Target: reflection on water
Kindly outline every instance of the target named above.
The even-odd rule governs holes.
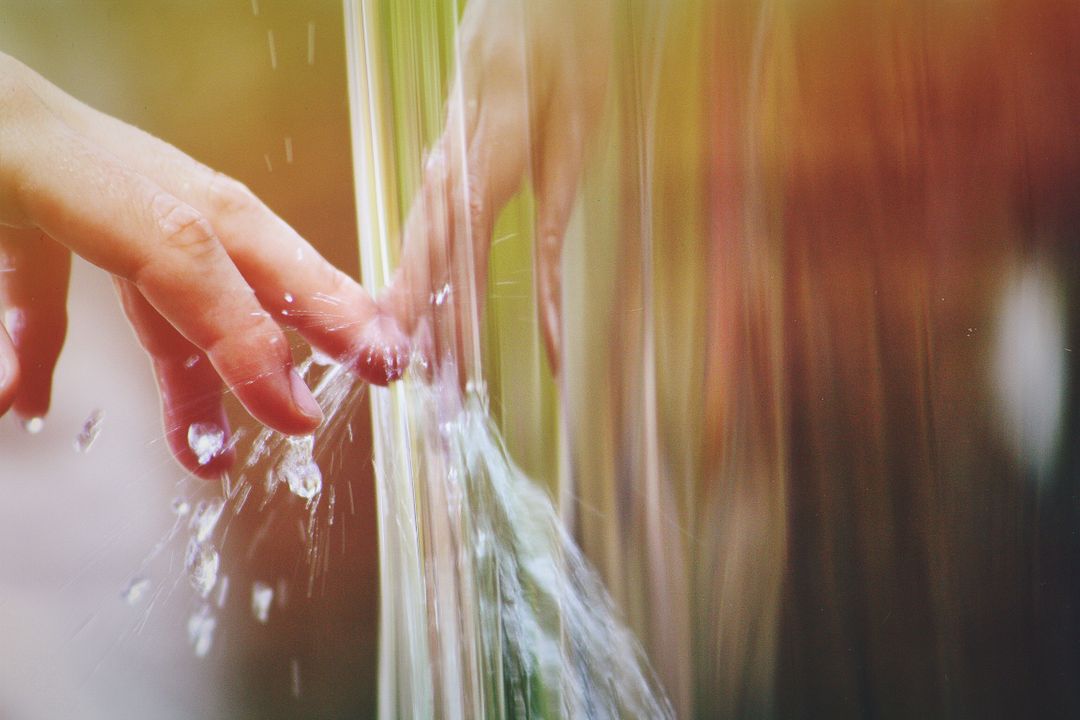
[[[495,226],[486,302],[471,306],[480,355],[463,359],[490,391],[492,412],[515,460],[559,499],[561,512],[646,650],[682,717],[1060,716],[1080,713],[1078,640],[1076,392],[1073,384],[1080,254],[1080,6],[1071,0],[911,3],[844,0],[739,2],[612,0],[613,32],[603,118],[592,136],[563,255],[561,374],[551,380],[536,319],[533,240],[537,219],[531,176]],[[434,1],[408,7],[374,1],[353,3],[354,72],[362,62],[364,117],[354,128],[362,241],[367,282],[386,283],[427,150],[440,131],[454,64],[455,7]]]

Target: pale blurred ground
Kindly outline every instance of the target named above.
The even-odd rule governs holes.
[[[53,408],[40,435],[26,435],[10,417],[0,420],[0,717],[16,720],[67,718],[365,717],[370,716],[377,598],[369,453],[365,440],[351,453],[359,516],[341,540],[349,552],[333,558],[327,582],[312,602],[295,601],[266,627],[253,625],[246,608],[251,578],[298,575],[294,536],[270,558],[223,554],[224,571],[231,574],[232,595],[209,657],[196,659],[186,638],[186,622],[195,602],[183,579],[136,634],[144,608],[129,608],[119,596],[141,562],[171,526],[170,500],[196,487],[170,459],[161,438],[157,395],[148,365],[122,315],[105,274],[76,261],[70,299],[70,333],[57,371]],[[240,178],[342,269],[357,275],[340,6],[334,1],[206,0],[184,2],[7,0],[0,7],[0,50],[17,57],[78,98],[166,139],[206,163]],[[154,590],[177,579],[182,537],[148,571]],[[88,455],[76,454],[71,443],[93,409],[106,413],[100,436]],[[301,698],[292,697],[289,664],[295,658],[302,670]],[[278,68],[271,68],[268,34],[273,30]],[[309,22],[315,26],[314,64],[309,64]],[[246,527],[241,523],[230,543],[241,548]],[[285,137],[292,138],[293,163],[285,162]]]

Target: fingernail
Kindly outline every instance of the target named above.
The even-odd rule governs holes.
[[[291,391],[294,403],[298,411],[305,416],[321,424],[323,420],[323,413],[318,403],[302,379],[294,368],[289,371]]]

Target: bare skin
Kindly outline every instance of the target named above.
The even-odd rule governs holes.
[[[560,270],[562,241],[576,194],[586,141],[604,103],[610,47],[609,0],[554,0],[541,6],[521,0],[471,0],[459,28],[459,72],[448,102],[446,130],[432,151],[405,229],[402,265],[377,303],[353,280],[327,263],[310,245],[238,182],[206,167],[166,143],[75,100],[15,60],[0,53],[0,254],[0,303],[6,311],[0,330],[0,415],[11,408],[24,421],[47,414],[53,373],[66,334],[66,296],[72,251],[112,274],[128,317],[152,361],[161,394],[167,440],[179,462],[199,475],[216,476],[233,462],[228,452],[201,466],[186,441],[191,424],[209,422],[228,430],[221,397],[230,390],[256,419],[286,434],[310,433],[323,418],[316,402],[295,371],[280,323],[296,328],[316,349],[352,366],[367,381],[385,385],[404,373],[410,344],[436,365],[462,358],[463,348],[475,341],[465,318],[474,305],[461,292],[472,287],[483,298],[492,227],[499,212],[530,176],[537,201],[536,257],[539,318],[552,368],[557,372],[560,346]]]
[[[201,466],[186,442],[191,424],[208,421],[227,429],[221,397],[228,388],[255,418],[282,433],[311,433],[323,419],[317,402],[293,368],[289,347],[279,322],[296,328],[315,348],[351,366],[367,381],[384,385],[401,375],[408,359],[405,337],[359,285],[325,261],[309,244],[238,182],[202,165],[162,141],[78,102],[9,56],[0,55],[0,302],[5,310],[0,332],[0,415],[11,409],[23,420],[44,416],[49,408],[53,372],[66,334],[66,298],[72,251],[112,274],[128,317],[152,361],[162,398],[166,437],[175,456],[189,470],[205,476],[216,476],[233,461],[228,452]]]

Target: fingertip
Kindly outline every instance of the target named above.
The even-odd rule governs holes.
[[[231,468],[235,460],[235,450],[229,445],[233,435],[223,414],[215,420],[197,421],[189,424],[181,423],[167,430],[167,441],[174,458],[190,473],[203,479],[212,480],[217,479]],[[192,436],[206,438],[214,435],[220,431],[220,447],[215,451],[212,445],[199,447],[198,441],[192,442]],[[209,440],[216,445],[218,440]]]
[[[321,409],[308,387],[291,366],[260,375],[243,382],[230,384],[232,391],[255,419],[276,431],[288,435],[303,435],[313,433],[321,424],[324,418]]]
[[[161,393],[166,440],[172,454],[183,467],[194,475],[207,479],[216,479],[233,465],[235,454],[230,442],[232,435],[222,398],[222,387],[220,379],[203,356],[194,355],[188,358],[163,358],[155,360],[155,371]]]
[[[55,360],[51,362],[41,362],[31,367],[27,367],[23,375],[13,402],[14,413],[26,421],[46,416],[50,410]]]
[[[232,433],[223,408],[213,416],[194,417],[177,417],[177,413],[166,410],[166,437],[171,452],[178,462],[189,472],[203,479],[216,479],[231,468],[235,459],[235,450],[231,445]]]
[[[373,318],[364,329],[361,335],[358,353],[353,363],[353,367],[359,376],[370,383],[381,386],[386,386],[402,377],[409,364],[409,341],[394,320],[387,316],[380,314]]]
[[[18,370],[18,382],[4,405],[5,410],[10,407],[25,423],[46,415],[50,409],[53,377],[66,332],[66,316],[62,315],[50,322],[45,314],[9,309],[5,316],[5,323],[10,333],[9,338]]]
[[[205,480],[218,480],[223,475],[230,470],[234,463],[236,454],[234,449],[230,447],[224,450],[205,464],[200,464],[197,462],[192,466],[186,466],[189,471],[194,475]],[[231,434],[227,434],[227,440],[231,438]]]
[[[271,322],[265,330],[228,338],[228,342],[218,343],[208,354],[211,363],[228,388],[256,420],[281,433],[291,435],[309,434],[319,426],[323,419],[322,411],[310,390],[295,371],[287,340],[281,329]]]

